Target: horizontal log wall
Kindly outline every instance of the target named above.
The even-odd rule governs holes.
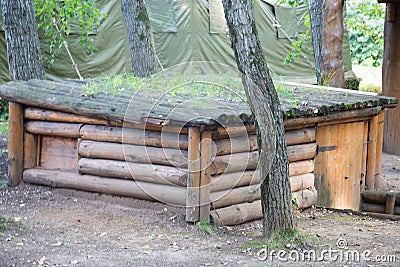
[[[212,209],[210,213],[210,221],[215,225],[221,226],[222,225],[235,225],[263,218],[262,216],[261,200],[255,200],[255,201],[248,203],[245,202],[224,207]],[[298,208],[305,208],[310,206],[316,203],[317,196],[317,192],[314,190],[310,190],[306,190],[300,191],[292,194],[297,198],[298,204]]]
[[[121,125],[102,120],[98,120],[66,113],[34,108],[28,108],[24,111],[25,119],[29,119],[25,124],[25,145],[27,152],[24,159],[26,182],[54,185],[97,192],[107,193],[130,196],[145,199],[154,199],[153,195],[163,195],[166,188],[172,197],[164,196],[158,200],[172,204],[186,205],[185,200],[188,173],[187,168],[187,152],[188,144],[187,129],[179,129],[175,127],[167,127],[157,126],[146,127],[138,125],[134,128],[122,128]],[[143,185],[149,186],[149,190],[137,190]],[[125,191],[123,187],[133,189],[132,193]],[[179,193],[181,199],[176,201],[177,196],[172,196]],[[89,187],[90,182],[99,183]],[[42,169],[31,169],[39,166]],[[66,182],[62,179],[72,179]],[[59,177],[53,179],[51,175]],[[82,181],[81,187],[78,181]],[[151,194],[145,197],[146,193]],[[167,201],[171,198],[172,202]]]
[[[215,142],[215,157],[211,165],[211,182],[210,186],[211,196],[211,222],[217,225],[230,225],[239,224],[251,220],[262,218],[261,206],[260,201],[261,197],[259,188],[260,182],[260,174],[257,168],[258,162],[257,139],[250,129],[242,130],[244,129],[239,127],[226,130],[219,130],[214,134]],[[298,208],[307,208],[317,203],[317,193],[314,188],[314,159],[316,155],[317,148],[316,143],[316,132],[315,128],[306,128],[284,132],[288,147],[289,165],[289,173],[291,185],[291,191],[298,203]],[[228,133],[232,138],[227,139]]]
[[[170,204],[184,206],[186,201],[186,188],[182,187],[163,185],[161,191],[159,184],[150,183],[138,181],[135,182],[127,180],[107,178],[90,175],[83,175],[76,173],[65,172],[61,171],[37,169],[24,170],[23,176],[25,182],[59,188],[67,188],[107,194],[131,197],[140,199],[157,201]]]
[[[135,128],[122,128],[120,124],[115,124],[102,120],[94,120],[84,117],[37,109],[25,109],[26,119],[31,119],[25,125],[27,140],[36,145],[45,140],[53,138],[60,138],[64,140],[76,140],[76,170],[80,173],[72,173],[53,170],[29,169],[24,172],[24,179],[29,182],[59,187],[65,187],[103,193],[107,193],[159,201],[188,206],[186,217],[190,221],[204,219],[211,210],[212,220],[219,224],[233,224],[261,218],[259,182],[261,178],[257,169],[258,159],[256,135],[240,136],[240,129],[227,129],[233,137],[229,140],[223,138],[224,131],[213,135],[217,137],[213,146],[210,142],[199,144],[192,143],[192,153],[197,153],[201,150],[201,155],[209,155],[202,159],[201,166],[210,166],[205,169],[192,166],[188,172],[188,151],[189,143],[187,130],[171,129],[161,132],[141,129],[137,124]],[[315,204],[316,193],[313,189],[314,181],[314,166],[313,159],[316,153],[315,136],[315,128],[306,128],[293,131],[287,131],[285,135],[288,148],[291,190],[299,200],[299,208],[305,208]],[[194,179],[190,187],[194,189],[199,184],[199,194],[193,202],[199,202],[200,211],[194,205],[188,205],[188,180],[190,172]],[[200,137],[203,141],[211,137],[211,132],[201,132]],[[41,165],[43,160],[41,156],[36,155],[36,164]],[[199,163],[192,154],[193,164]],[[242,211],[234,214],[234,209]],[[250,128],[245,132],[253,132]],[[24,159],[28,163],[30,159]]]

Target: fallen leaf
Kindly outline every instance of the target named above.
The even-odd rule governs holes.
[[[57,242],[50,245],[53,247],[57,247],[62,245],[64,243],[59,242]]]
[[[16,243],[16,246],[23,246],[25,244],[23,242],[20,242]]]
[[[100,237],[103,237],[107,235],[107,232],[102,232],[100,235]]]

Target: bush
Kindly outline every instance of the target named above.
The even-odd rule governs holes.
[[[350,77],[345,79],[345,86],[343,86],[347,89],[355,90],[359,90],[359,87],[361,79],[359,78],[354,77]]]

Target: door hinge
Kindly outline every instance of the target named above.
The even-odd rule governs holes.
[[[332,151],[337,149],[337,146],[317,146],[317,155],[319,152]]]

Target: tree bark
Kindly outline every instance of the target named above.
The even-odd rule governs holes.
[[[33,2],[28,0],[2,0],[1,3],[7,47],[10,76],[12,80],[46,79],[42,61],[42,57],[40,49],[40,44],[38,36],[37,25],[34,12]]]
[[[323,0],[322,13],[322,31],[321,35],[322,39],[322,47],[321,51],[322,61],[321,69],[322,79],[322,84],[340,88],[344,88],[344,71],[342,47],[343,47],[343,35],[344,31],[343,14],[343,0]]]
[[[322,78],[321,74],[322,64],[322,58],[321,54],[322,46],[322,8],[323,0],[308,0],[309,8],[310,19],[313,48],[315,63],[315,68],[317,81],[318,85],[322,85]]]
[[[223,4],[230,35],[231,43],[239,70],[243,73],[243,83],[250,106],[256,118],[258,127],[257,131],[259,147],[259,161],[261,181],[261,195],[263,215],[263,233],[265,237],[269,238],[273,232],[285,229],[293,229],[295,226],[293,215],[289,175],[288,169],[289,165],[285,138],[284,137],[284,128],[280,102],[267,67],[259,40],[255,22],[252,0],[223,0]],[[276,152],[273,158],[268,158],[273,161],[270,169],[269,167],[267,153],[271,153],[271,148],[275,148]]]
[[[147,12],[146,5],[144,0],[121,0],[122,10],[124,14],[127,29],[128,39],[129,40],[133,71],[136,76],[145,77],[154,73],[159,69],[160,65],[156,55],[153,36],[152,35],[150,21]]]

